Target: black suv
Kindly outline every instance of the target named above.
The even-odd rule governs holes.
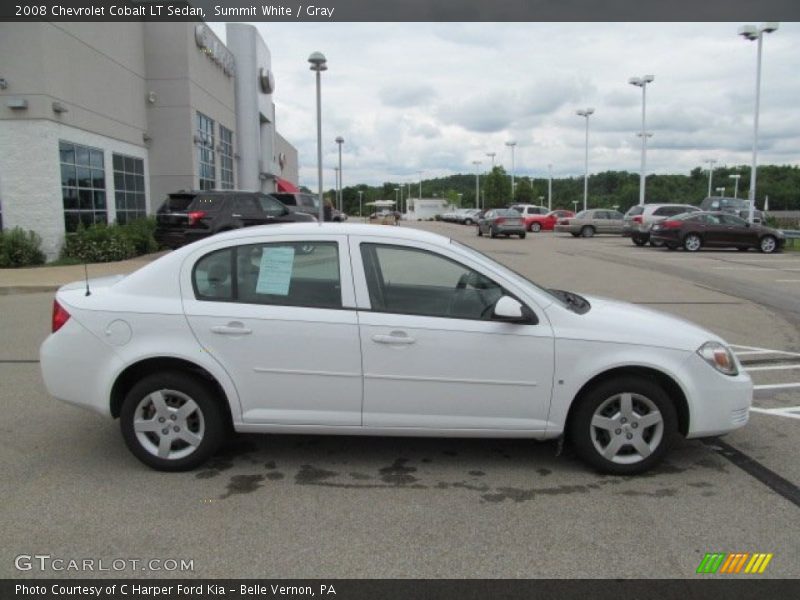
[[[279,223],[317,221],[313,215],[298,211],[293,211],[270,195],[254,192],[230,191],[182,191],[170,194],[156,213],[157,226],[154,235],[157,242],[162,245],[173,249],[220,232],[256,225]]]

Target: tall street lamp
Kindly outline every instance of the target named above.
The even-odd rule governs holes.
[[[399,188],[394,188],[395,195],[396,197],[395,204],[396,210],[399,210],[398,201],[398,196]]]
[[[629,84],[642,88],[642,129],[639,135],[642,139],[641,161],[640,184],[639,205],[643,205],[645,201],[646,169],[646,150],[647,138],[653,135],[646,132],[646,90],[647,84],[654,81],[654,75],[645,75],[641,77],[630,77]]]
[[[321,72],[327,70],[326,57],[320,52],[314,52],[309,56],[308,61],[311,65],[310,69],[316,72],[316,97],[317,119],[317,155],[318,181],[319,223],[324,222],[323,181],[322,174],[322,156],[321,141],[322,137],[321,130]]]
[[[585,133],[585,170],[584,187],[583,210],[587,210],[588,190],[588,178],[589,174],[588,159],[589,137],[589,118],[594,112],[594,108],[587,108],[575,111],[577,115],[585,118],[586,122]]]
[[[419,198],[418,198],[421,202],[422,196],[422,181],[423,171],[418,171],[419,177]]]
[[[511,173],[511,201],[514,202],[515,174],[515,155],[514,151],[517,144],[517,141],[509,141],[504,144],[511,148],[511,160],[512,164]]]
[[[552,211],[552,164],[548,164],[548,211]]]
[[[480,203],[479,180],[479,166],[481,163],[481,161],[476,160],[471,162],[476,166],[476,201],[475,208],[480,208],[479,203]]]
[[[343,206],[342,208],[343,200],[343,186],[342,179],[343,181],[342,162],[342,144],[344,143],[344,139],[340,136],[338,136],[334,139],[338,146],[339,169],[338,170],[339,175],[337,195],[337,201],[338,209],[341,213]]]
[[[338,210],[339,198],[339,188],[340,172],[339,167],[334,167],[335,175],[335,200],[334,205]]]
[[[359,217],[363,217],[362,204],[363,191],[359,189],[358,193],[359,197]]]
[[[718,194],[719,197],[724,197],[725,187],[718,187],[714,189]]]
[[[462,208],[462,201],[463,193],[458,193],[458,204],[459,208]]]
[[[738,193],[739,181],[741,177],[741,174],[731,174],[730,173],[729,178],[734,179],[735,183],[734,199],[738,199]]]
[[[708,189],[707,196],[711,198],[712,192],[712,186],[713,172],[714,166],[718,160],[714,159],[705,159],[704,162],[709,164],[708,165],[709,176],[708,181]]]
[[[492,164],[492,169],[494,168],[495,164],[495,160],[496,152],[490,152],[486,153],[486,156],[491,158]]]
[[[757,62],[754,119],[754,128],[750,184],[748,196],[749,202],[749,215],[748,220],[752,223],[754,220],[754,213],[756,193],[758,132],[760,100],[760,91],[763,33],[771,33],[777,30],[780,25],[776,22],[765,22],[758,26],[752,25],[745,25],[739,28],[738,34],[750,41],[757,41]]]

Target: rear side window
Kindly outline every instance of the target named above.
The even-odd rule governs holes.
[[[626,215],[629,216],[636,216],[642,214],[644,211],[644,206],[640,205],[637,205],[632,207],[627,211]]]
[[[169,196],[164,202],[160,211],[172,212],[173,211],[185,211],[194,199],[194,196]]]
[[[334,242],[298,242],[245,245],[213,252],[197,261],[192,276],[195,297],[199,300],[237,302],[243,303],[323,308],[342,308],[338,245]]]
[[[297,199],[295,195],[287,193],[276,193],[271,195],[282,203],[287,206],[297,206]]]

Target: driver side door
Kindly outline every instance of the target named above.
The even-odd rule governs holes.
[[[451,430],[465,436],[480,430],[507,431],[544,431],[551,397],[554,359],[552,331],[541,310],[532,323],[511,323],[492,320],[493,306],[500,297],[510,294],[496,280],[460,262],[456,256],[445,256],[440,249],[404,245],[395,240],[389,243],[351,236],[363,364],[364,398],[362,422],[365,427]]]

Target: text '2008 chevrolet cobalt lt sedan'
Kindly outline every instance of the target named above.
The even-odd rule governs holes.
[[[603,471],[620,474],[641,473],[659,461],[678,434],[692,438],[725,433],[747,423],[753,386],[723,339],[681,319],[620,302],[545,289],[470,248],[442,236],[406,228],[335,224],[288,224],[237,230],[205,239],[168,254],[128,276],[91,280],[87,296],[84,281],[64,286],[55,294],[52,333],[41,346],[41,366],[47,389],[55,397],[120,419],[123,437],[135,457],[159,470],[189,470],[212,456],[230,428],[241,432],[533,438],[551,439],[566,435],[584,461]]]

